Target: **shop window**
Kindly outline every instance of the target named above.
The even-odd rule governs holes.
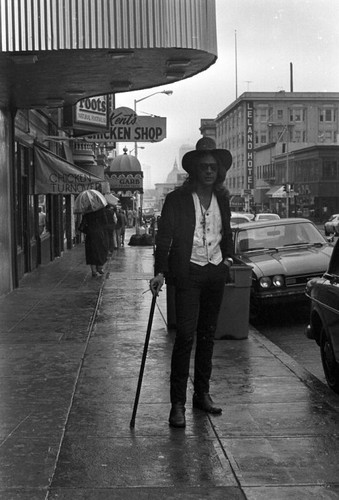
[[[337,171],[337,162],[335,161],[329,161],[324,160],[323,165],[323,179],[326,180],[335,180],[338,178]]]
[[[38,197],[38,205],[39,203],[38,212],[38,213],[39,235],[42,236],[47,233],[50,229],[49,215],[47,211],[47,208],[46,195],[41,195],[41,193]]]

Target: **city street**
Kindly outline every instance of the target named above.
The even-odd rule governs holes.
[[[199,499],[212,498],[216,500],[332,500],[339,495],[338,443],[339,398],[299,363],[254,328],[250,328],[248,340],[216,340],[210,393],[223,408],[222,416],[213,416],[192,408],[192,383],[190,379],[186,415],[187,429],[173,429],[168,426],[170,355],[174,336],[166,329],[166,290],[160,294],[155,312],[135,427],[131,429],[130,424],[151,301],[147,283],[153,272],[153,247],[126,247],[114,252],[108,263],[103,277],[92,278],[89,267],[84,264],[84,247],[80,245],[59,259],[26,276],[21,287],[0,300],[1,396],[0,498],[4,500],[24,500]]]

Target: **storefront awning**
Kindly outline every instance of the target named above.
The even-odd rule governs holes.
[[[88,189],[97,189],[104,193],[109,191],[109,187],[107,181],[80,168],[47,150],[37,146],[34,146],[35,189],[35,194],[77,194]]]
[[[268,196],[271,198],[286,198],[286,193],[283,186],[276,186],[272,188],[267,192],[266,191],[266,196]]]

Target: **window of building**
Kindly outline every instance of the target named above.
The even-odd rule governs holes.
[[[305,120],[305,110],[302,108],[294,108],[290,110],[290,121],[293,122],[304,122]]]
[[[260,139],[261,144],[266,144],[267,142],[267,135],[265,134],[261,134]]]
[[[320,122],[334,122],[335,120],[335,116],[334,109],[328,108],[324,108],[324,109],[320,111]]]
[[[325,130],[324,134],[325,142],[330,143],[328,142],[333,142],[333,136],[334,134],[332,130]]]
[[[324,160],[323,163],[323,179],[326,180],[335,180],[338,178],[337,167],[337,161],[333,160],[333,161],[328,160]]]
[[[279,120],[283,120],[283,110],[279,109],[277,111],[277,119]]]
[[[294,133],[294,142],[301,142],[302,136],[301,132],[300,130],[296,130]]]
[[[260,122],[262,123],[266,123],[268,119],[268,109],[266,108],[259,108],[258,111],[258,117]]]

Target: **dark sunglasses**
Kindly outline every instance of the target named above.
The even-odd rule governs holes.
[[[199,170],[202,171],[206,171],[210,168],[213,172],[217,172],[218,168],[218,165],[215,163],[200,163],[198,166]]]

